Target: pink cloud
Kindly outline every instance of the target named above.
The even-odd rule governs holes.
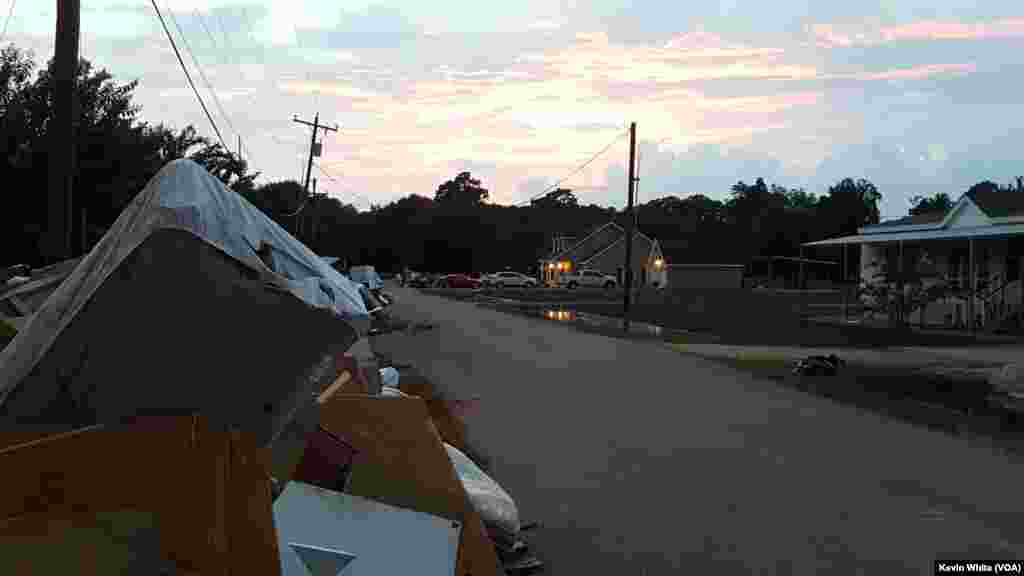
[[[922,79],[937,75],[956,74],[966,74],[974,72],[976,68],[976,64],[932,64],[900,69],[895,69],[878,72],[867,72],[854,75],[855,79],[868,81],[885,80],[913,80]]]
[[[929,20],[891,26],[869,25],[862,24],[858,25],[813,24],[809,31],[818,46],[826,48],[876,45],[889,42],[917,40],[980,40],[1024,37],[1024,18],[1006,18],[987,22],[973,23]]]

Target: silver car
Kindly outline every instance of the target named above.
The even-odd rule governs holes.
[[[485,282],[487,285],[502,289],[506,287],[513,287],[534,288],[538,286],[538,280],[530,276],[518,272],[508,271],[503,271],[488,276]]]

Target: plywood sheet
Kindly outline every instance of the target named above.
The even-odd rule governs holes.
[[[0,555],[12,563],[11,572],[0,569],[0,573],[20,573],[25,551],[49,549],[48,554],[83,559],[83,568],[72,573],[89,574],[88,566],[96,566],[96,574],[117,573],[118,562],[128,561],[116,553],[118,541],[100,541],[114,527],[127,532],[134,523],[148,523],[139,547],[152,550],[145,562],[170,561],[181,571],[229,575],[278,574],[278,558],[270,497],[265,450],[256,447],[255,441],[239,434],[211,430],[201,418],[160,418],[143,427],[97,428],[0,449],[0,467],[4,472],[4,488],[0,493]],[[99,558],[90,549],[98,542],[105,555]],[[158,542],[159,553],[152,552],[153,541]]]
[[[493,546],[450,461],[439,436],[430,419],[425,403],[419,398],[341,396],[333,398],[321,407],[321,426],[349,441],[361,453],[352,470],[348,493],[396,506],[429,513],[462,523],[457,569],[458,576],[497,576],[500,572],[500,566]]]

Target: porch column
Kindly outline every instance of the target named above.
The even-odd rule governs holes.
[[[969,292],[969,297],[967,309],[969,333],[973,335],[975,331],[975,317],[974,319],[976,277],[974,270],[975,265],[974,244],[974,240],[969,238],[968,278]]]
[[[841,260],[842,264],[841,287],[843,298],[843,320],[847,322],[848,318],[849,303],[847,282],[848,278],[847,255],[848,250],[846,244],[841,244],[840,246],[842,251]]]
[[[901,325],[906,324],[905,311],[904,284],[904,259],[903,242],[901,239],[898,243],[898,278],[897,287],[898,291],[897,308],[898,319]]]

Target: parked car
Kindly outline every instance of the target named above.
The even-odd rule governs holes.
[[[429,287],[433,285],[435,280],[434,275],[427,273],[411,272],[408,281],[408,285],[412,287],[423,288]]]
[[[441,277],[438,281],[438,287],[455,288],[462,288],[479,289],[482,284],[479,280],[476,280],[465,274],[451,274]]]
[[[618,283],[615,276],[605,274],[595,270],[584,269],[576,272],[561,275],[558,285],[573,289],[580,287],[601,287],[607,289],[612,289],[616,287]]]
[[[534,278],[518,272],[508,271],[504,271],[489,275],[484,278],[484,284],[488,286],[492,286],[498,289],[502,289],[506,287],[517,287],[534,288],[538,286],[539,282]]]

